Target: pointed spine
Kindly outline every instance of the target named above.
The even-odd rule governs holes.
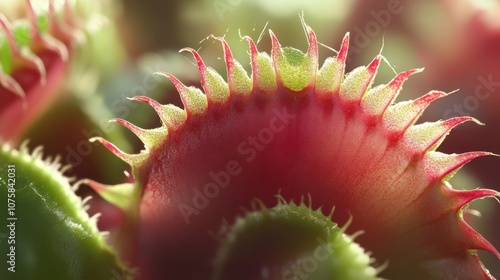
[[[376,87],[372,89],[362,98],[361,105],[369,115],[374,116],[382,116],[387,109],[394,101],[399,94],[402,89],[404,82],[413,74],[422,72],[423,68],[418,69],[413,69],[402,72],[392,79],[388,84]]]
[[[46,49],[56,52],[58,54],[62,61],[67,61],[69,58],[69,54],[68,47],[60,41],[49,36],[42,36],[42,35],[38,27],[38,21],[35,13],[32,7],[30,0],[26,0],[27,6],[28,17],[30,24],[30,46],[32,50],[36,53],[41,50]],[[51,7],[53,7],[52,0],[49,3],[49,24],[51,24]],[[55,15],[52,16],[55,17]]]
[[[233,56],[230,48],[226,41],[221,37],[212,37],[216,40],[220,41],[222,45],[224,52],[224,57],[226,65],[227,73],[227,80],[229,87],[230,93],[233,93],[243,95],[247,95],[251,94],[252,88],[252,82],[250,78],[247,73],[238,61],[235,60]]]
[[[362,98],[372,85],[382,57],[381,55],[378,55],[368,66],[364,67],[359,67],[348,73],[346,77],[344,82],[340,86],[339,98],[342,104],[346,105],[351,104],[359,104]]]
[[[392,141],[397,141],[410,126],[413,125],[423,112],[429,105],[429,104],[438,99],[447,95],[446,93],[439,91],[432,91],[412,101],[401,102],[389,107],[382,117]]]
[[[464,165],[470,161],[476,158],[484,156],[493,155],[492,153],[484,152],[469,152],[461,154],[446,154],[439,152],[432,151],[426,154],[424,161],[424,165],[427,171],[427,173],[431,182],[440,181],[445,181],[447,180]]]
[[[5,17],[4,15],[0,14],[0,24],[2,27],[6,35],[7,41],[9,45],[11,52],[15,54],[19,54],[20,52],[18,47],[15,41],[15,39],[13,35],[11,26],[10,26],[9,22]]]
[[[308,58],[311,63],[311,75],[313,78],[312,83],[314,84],[315,83],[318,66],[319,65],[318,60],[319,59],[318,44],[317,38],[315,33],[310,26],[306,25],[305,25],[308,36],[308,53],[307,51]]]
[[[55,13],[54,9],[52,7],[52,15],[49,14],[49,31],[52,35],[63,43],[67,48],[72,48],[74,44],[83,44],[86,39],[85,35],[80,26],[75,22],[75,18],[73,9],[73,5],[70,5],[69,0],[64,0],[64,5],[62,13],[62,18],[63,19],[59,20]],[[50,6],[49,11],[50,13]]]
[[[247,40],[250,50],[252,72],[253,88],[253,92],[264,92],[269,95],[275,94],[277,87],[276,77],[276,73],[274,69],[272,59],[265,53],[259,53],[255,44],[249,36],[242,37]]]
[[[203,94],[201,90],[195,87],[187,87],[174,76],[168,73],[162,72],[157,72],[157,74],[167,77],[173,84],[177,90],[181,98],[183,104],[185,108],[187,115],[187,119],[192,115],[198,115],[204,113],[208,106],[207,96]]]
[[[134,184],[128,183],[121,184],[117,185],[105,185],[89,179],[81,180],[79,184],[84,184],[92,188],[96,192],[103,198],[110,203],[116,206],[132,215],[136,215],[133,208],[138,199],[137,194],[137,188]]]
[[[195,59],[200,73],[201,77],[202,86],[204,91],[207,96],[209,103],[209,107],[211,102],[216,103],[224,103],[229,97],[229,89],[228,85],[220,75],[213,69],[206,66],[203,61],[201,57],[197,51],[191,48],[183,48],[179,52],[187,51],[191,53]]]
[[[273,63],[274,68],[277,79],[281,81],[282,79],[279,67],[277,64],[282,60],[282,53],[281,44],[280,44],[278,39],[274,33],[270,30],[269,29],[269,33],[271,40],[271,56]]]
[[[457,211],[461,210],[465,206],[474,200],[488,197],[492,197],[499,196],[500,193],[494,190],[486,189],[461,190],[456,190],[448,188],[449,189],[445,189],[453,198],[455,202],[454,205],[454,210]]]
[[[349,44],[349,32],[344,37],[342,42],[341,47],[336,58],[331,57],[327,58],[322,66],[319,70],[316,78],[315,91],[319,96],[326,95],[333,95],[334,97],[338,97],[338,93],[340,89],[341,84],[343,80]]]
[[[500,260],[500,254],[493,245],[464,221],[460,220],[458,221],[460,229],[462,233],[462,239],[460,243],[464,244],[464,248],[479,250],[481,250],[492,253]]]
[[[406,131],[403,140],[408,146],[412,151],[423,156],[424,153],[430,150],[435,150],[453,128],[467,121],[472,121],[481,124],[480,122],[475,119],[471,117],[459,117],[441,121],[430,123],[425,123],[412,126]]]
[[[144,144],[147,150],[151,150],[152,148],[157,147],[166,139],[167,135],[167,130],[163,127],[155,129],[150,129],[148,130],[140,128],[125,120],[117,118],[110,120],[110,122],[115,122],[120,124],[129,130],[137,136]]]
[[[38,28],[37,19],[37,18],[31,3],[31,0],[25,0],[27,11],[28,18],[30,25],[30,36],[32,40],[41,40],[41,34]],[[52,1],[49,1],[49,7],[52,6]]]
[[[22,88],[17,81],[10,76],[6,74],[2,71],[0,71],[0,86],[13,93],[21,98],[25,101],[26,96],[25,92]]]
[[[26,67],[34,70],[40,74],[41,83],[43,86],[46,82],[46,70],[43,63],[41,59],[34,55],[26,52],[22,52],[15,41],[11,26],[8,21],[4,16],[0,14],[0,23],[6,35],[9,47],[11,51],[12,57],[12,71]]]
[[[148,97],[144,96],[137,96],[128,99],[138,101],[145,103],[149,105],[156,111],[162,122],[165,127],[170,131],[174,131],[178,129],[185,123],[187,116],[186,111],[172,105],[161,105],[156,101]]]
[[[142,165],[143,162],[147,159],[148,155],[148,154],[144,153],[138,154],[129,154],[125,153],[115,146],[115,145],[100,137],[94,137],[88,140],[91,142],[93,142],[97,141],[103,145],[105,147],[111,152],[121,159],[133,168],[136,168]]]
[[[288,48],[282,49],[278,40],[274,33],[269,29],[272,45],[271,55],[277,79],[282,86],[294,91],[301,91],[305,89],[311,89],[315,85],[316,73],[318,66],[318,46],[316,36],[312,30],[306,26],[306,29],[308,33],[309,41],[308,53],[304,54],[296,49]]]
[[[76,27],[78,25],[75,21],[75,15],[74,6],[72,5],[70,5],[69,0],[65,0],[64,5],[63,19],[66,24],[72,27]]]

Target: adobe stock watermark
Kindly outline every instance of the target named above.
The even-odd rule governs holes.
[[[212,3],[213,7],[219,18],[222,22],[224,19],[224,14],[227,12],[231,12],[244,1],[242,0],[214,0]]]
[[[250,136],[238,144],[237,149],[238,153],[242,158],[242,160],[231,160],[227,162],[223,170],[209,172],[210,181],[200,188],[196,187],[192,189],[193,194],[192,199],[190,204],[184,203],[179,203],[178,208],[186,224],[190,224],[190,220],[193,215],[198,215],[209,205],[211,200],[217,197],[221,191],[227,187],[233,177],[238,175],[243,171],[242,162],[250,163],[255,160],[259,152],[263,151],[268,144],[272,142],[276,134],[281,132],[289,125],[290,121],[296,118],[296,115],[288,112],[287,107],[283,107],[280,111],[276,107],[272,111],[274,115],[269,121],[267,127],[262,128],[255,134]]]
[[[333,253],[333,247],[323,239],[319,237],[316,239],[319,244],[315,249],[312,255],[302,259],[297,263],[291,266],[292,267],[283,274],[282,280],[301,280],[310,279],[310,276],[319,269],[321,263],[325,261],[331,257]]]
[[[96,145],[100,145],[96,142],[92,143],[87,139],[98,136],[100,137],[104,137],[106,133],[110,133],[118,127],[108,121],[110,120],[106,119],[100,121],[99,126],[101,128],[94,128],[90,130],[82,130],[81,133],[86,139],[80,141],[74,146],[67,145],[65,148],[66,154],[64,158],[66,164],[69,164],[74,167],[80,165],[85,157],[91,155]],[[160,62],[156,66],[157,70],[151,69],[154,67],[146,67],[146,70],[149,74],[144,75],[141,86],[140,84],[132,88],[128,96],[146,96],[160,85],[160,84],[166,80],[159,75],[152,74],[160,71]],[[118,118],[126,119],[130,114],[132,109],[137,107],[138,103],[127,100],[125,95],[122,95],[111,103],[109,108],[112,115]]]
[[[473,95],[469,95],[464,98],[463,102],[459,103],[454,103],[451,108],[444,111],[443,116],[444,119],[448,119],[454,117],[465,116],[479,109],[481,101],[487,100],[496,90],[500,85],[500,80],[493,80],[493,76],[494,75],[490,74],[486,77],[480,76],[479,75],[477,79],[479,83],[475,88]]]
[[[365,24],[364,28],[361,29],[358,25],[353,28],[352,44],[349,47],[349,55],[354,54],[360,54],[365,47],[368,46],[371,40],[380,35],[383,30],[388,27],[394,16],[398,15],[403,12],[403,6],[400,0],[389,0],[385,9],[379,10],[380,11],[371,10],[370,15],[374,18]]]

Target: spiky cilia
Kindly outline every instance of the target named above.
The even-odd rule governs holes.
[[[320,209],[314,211],[302,201],[298,204],[280,201],[276,206],[269,208],[263,205],[251,212],[236,220],[233,225],[224,225],[218,235],[221,241],[214,263],[213,279],[258,279],[265,276],[269,279],[287,279],[291,280],[306,279],[330,279],[377,280],[376,273],[384,268],[375,269],[371,265],[374,261],[352,240],[356,237],[344,234],[351,220],[341,228],[330,220],[333,210],[328,216],[324,216]],[[356,235],[363,234],[359,231]]]
[[[169,73],[160,73],[170,79],[180,94],[185,109],[169,105],[162,105],[147,97],[139,96],[131,99],[147,103],[155,109],[163,123],[162,127],[148,130],[139,128],[124,120],[115,120],[136,134],[145,143],[145,150],[138,154],[126,154],[103,138],[94,138],[132,166],[135,183],[129,203],[122,203],[133,217],[126,233],[133,242],[129,258],[140,270],[142,279],[209,279],[214,268],[212,262],[219,249],[215,240],[208,232],[218,231],[223,219],[232,225],[242,213],[241,207],[250,207],[252,200],[258,198],[269,208],[278,193],[288,202],[310,194],[313,208],[336,209],[331,221],[341,224],[353,217],[349,232],[365,231],[356,241],[381,263],[386,261],[390,264],[379,276],[392,279],[493,279],[476,255],[474,250],[486,250],[500,257],[492,245],[463,221],[462,211],[472,200],[499,195],[494,190],[455,190],[447,181],[455,171],[472,159],[490,154],[486,152],[472,152],[461,154],[446,154],[435,151],[448,132],[457,125],[475,119],[464,117],[429,123],[415,124],[417,119],[431,102],[447,94],[439,91],[432,91],[415,100],[393,103],[407,77],[422,70],[408,70],[400,73],[388,84],[371,87],[383,56],[378,56],[369,64],[344,74],[349,41],[349,33],[344,38],[337,56],[329,58],[318,68],[318,42],[312,29],[305,25],[309,41],[307,54],[292,48],[282,48],[275,35],[270,31],[272,46],[271,56],[259,51],[251,38],[243,37],[249,42],[252,72],[250,77],[234,58],[227,43],[221,38],[227,69],[227,82],[213,69],[205,65],[197,51],[188,48],[183,50],[193,54],[199,69],[203,90],[186,86]],[[106,186],[93,182],[88,183],[98,191],[107,192]],[[254,252],[245,260],[259,262],[259,252]]]

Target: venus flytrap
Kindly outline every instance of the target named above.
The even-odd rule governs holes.
[[[124,108],[124,98],[101,94],[103,83],[124,59],[123,50],[116,36],[116,30],[111,26],[112,20],[106,17],[112,7],[109,2],[72,0],[7,0],[16,8],[17,14],[3,8],[0,12],[0,69],[4,71],[0,73],[0,141],[9,143],[16,147],[23,139],[30,139],[34,145],[43,145],[48,154],[61,154],[63,163],[73,165],[72,173],[80,177],[91,177],[97,174],[108,174],[107,170],[100,172],[102,165],[111,170],[118,164],[118,170],[123,168],[123,164],[110,155],[106,157],[98,156],[94,151],[97,145],[89,144],[88,139],[96,135],[108,138],[122,145],[128,145],[120,131],[106,121],[114,116],[126,117],[129,107]],[[60,138],[60,131],[66,131]]]
[[[105,9],[94,1],[85,2],[81,1],[63,0],[55,2],[57,0],[26,0],[20,5],[21,0],[13,0],[21,12],[22,18],[0,14],[0,140],[18,143],[29,133],[35,122],[44,117],[55,104],[85,95],[85,101],[79,100],[80,107],[85,108],[85,104],[97,99],[95,95],[96,89],[91,87],[92,79],[99,81],[100,76],[112,70],[123,51],[117,46],[116,37],[101,12]],[[103,58],[99,56],[103,50],[102,45],[113,49],[113,54]],[[108,111],[101,107],[99,111]],[[6,18],[16,18],[10,21]]]
[[[82,35],[80,30],[75,26],[70,16],[71,6],[67,5],[62,13],[66,14],[61,21],[58,17],[50,0],[49,13],[39,16],[35,15],[30,1],[26,1],[27,19],[19,19],[11,25],[4,16],[0,14],[0,24],[3,30],[0,39],[1,60],[0,85],[0,136],[3,140],[20,141],[19,137],[26,129],[57,97],[61,85],[68,71],[69,63],[76,43]],[[42,28],[39,22],[45,22]]]
[[[198,53],[192,49],[183,49],[193,54],[200,73],[203,91],[183,84],[170,74],[164,74],[177,87],[185,109],[162,104],[142,95],[131,99],[150,104],[162,120],[162,127],[154,129],[143,129],[123,120],[116,121],[128,128],[144,142],[146,148],[138,154],[127,154],[101,137],[93,138],[131,166],[135,183],[112,188],[134,189],[125,208],[136,209],[124,234],[130,237],[128,260],[141,271],[140,279],[226,279],[239,274],[227,255],[238,255],[244,262],[237,265],[258,279],[278,279],[288,272],[282,268],[292,259],[303,238],[295,235],[297,243],[280,249],[282,254],[269,264],[261,264],[258,252],[243,253],[231,247],[236,237],[263,235],[259,238],[248,238],[238,244],[248,249],[258,248],[275,237],[263,233],[270,229],[284,236],[294,236],[299,228],[313,222],[311,215],[303,212],[296,218],[304,222],[281,228],[279,224],[283,219],[269,220],[268,226],[245,227],[238,226],[242,219],[248,221],[251,217],[240,211],[241,207],[250,207],[254,198],[260,199],[265,207],[273,207],[276,193],[281,195],[284,204],[307,195],[312,197],[311,209],[337,209],[331,217],[316,211],[316,218],[342,225],[352,214],[353,220],[347,231],[351,233],[365,231],[356,240],[359,245],[340,240],[346,246],[332,245],[336,248],[363,248],[371,252],[380,265],[387,261],[389,266],[377,276],[390,279],[493,279],[476,255],[476,250],[484,250],[500,256],[491,244],[464,222],[462,212],[472,200],[499,195],[496,191],[483,189],[467,190],[454,190],[447,180],[462,166],[473,159],[492,154],[485,152],[472,152],[461,154],[446,154],[435,151],[452,128],[461,123],[475,120],[466,116],[433,123],[414,124],[429,104],[448,94],[438,91],[432,91],[415,100],[395,103],[395,99],[408,77],[423,70],[417,69],[401,72],[388,84],[372,87],[382,56],[378,56],[367,66],[362,66],[344,74],[350,35],[345,36],[337,56],[326,60],[320,68],[318,60],[318,42],[312,29],[305,25],[309,41],[307,53],[291,48],[282,48],[276,36],[270,31],[272,46],[271,55],[261,52],[249,37],[243,37],[248,41],[252,72],[250,77],[232,55],[231,50],[222,38],[214,38],[222,43],[227,70],[227,82],[213,69],[206,66]],[[186,223],[186,216],[179,211],[179,205],[189,205],[193,198],[193,189],[202,187],[211,181],[210,174],[217,170],[224,170],[230,160],[239,163],[241,170],[207,205]],[[267,126],[277,110],[284,109],[295,117],[250,161],[245,160],[238,148],[241,143]],[[206,233],[220,228],[224,219],[237,233],[227,235],[221,248],[215,239]],[[262,274],[264,265],[275,265],[281,270]],[[94,187],[111,201],[105,186]],[[314,247],[303,249],[310,255]],[[360,279],[353,275],[341,279]],[[327,273],[322,279],[333,279]],[[214,265],[212,260],[217,257],[219,262]]]

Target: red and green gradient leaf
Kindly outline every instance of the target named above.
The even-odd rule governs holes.
[[[261,52],[249,37],[245,37],[249,44],[252,72],[250,77],[233,57],[230,49],[222,38],[214,38],[222,43],[227,67],[227,82],[213,69],[205,65],[199,54],[193,49],[184,49],[194,56],[200,73],[203,90],[186,86],[170,74],[161,73],[171,80],[179,92],[185,109],[162,104],[142,95],[132,99],[152,105],[164,125],[155,129],[141,129],[123,120],[116,121],[134,132],[145,144],[145,149],[138,154],[126,154],[104,139],[94,138],[132,166],[135,183],[132,192],[128,184],[121,193],[117,187],[107,193],[107,187],[93,182],[88,183],[109,198],[109,192],[119,193],[114,201],[132,213],[125,235],[134,242],[126,244],[129,259],[140,269],[142,279],[209,279],[213,272],[212,261],[220,249],[210,232],[217,232],[226,220],[231,225],[246,213],[240,208],[251,208],[253,199],[258,199],[267,207],[274,207],[277,194],[286,202],[297,201],[306,196],[311,196],[312,209],[336,209],[330,220],[342,225],[353,215],[348,233],[365,232],[355,240],[366,250],[371,252],[380,265],[387,261],[389,265],[379,276],[391,279],[493,279],[476,255],[476,250],[485,250],[500,257],[496,249],[478,233],[463,221],[462,212],[472,200],[499,195],[494,190],[455,190],[447,181],[461,166],[478,157],[490,155],[486,152],[472,152],[461,154],[446,154],[436,151],[448,132],[457,125],[474,119],[466,117],[415,125],[416,121],[431,102],[447,95],[439,91],[432,91],[415,100],[394,102],[405,80],[422,69],[403,71],[387,84],[372,87],[382,56],[378,56],[367,66],[362,66],[344,74],[350,35],[345,36],[337,56],[327,59],[319,68],[317,39],[314,32],[306,26],[309,42],[308,52],[282,46],[271,31],[272,55]],[[249,251],[246,260],[258,262],[260,251]],[[128,204],[120,199],[124,193],[130,194]]]

